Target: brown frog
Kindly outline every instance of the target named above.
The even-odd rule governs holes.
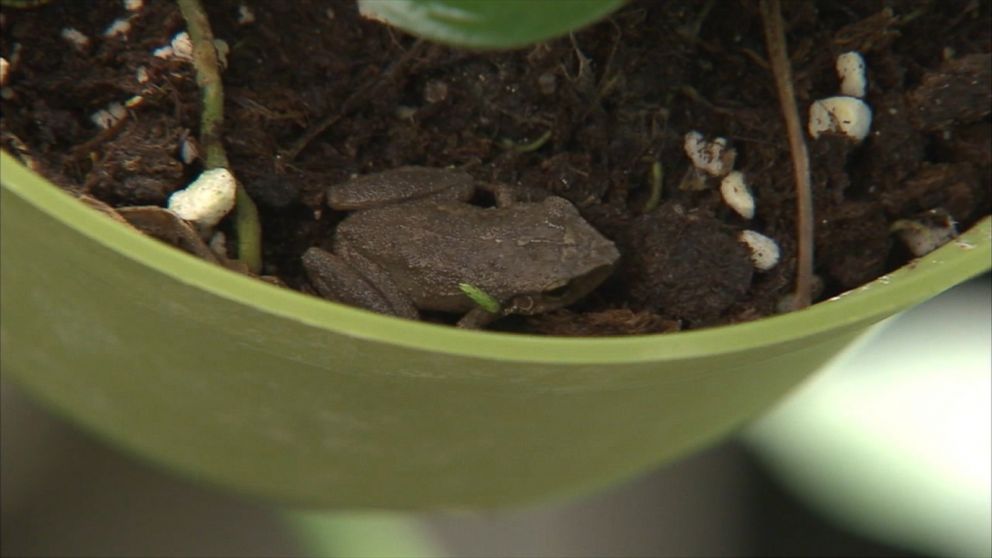
[[[311,282],[322,297],[384,313],[416,320],[419,309],[465,314],[457,324],[463,327],[481,327],[497,317],[512,314],[535,314],[566,306],[582,298],[609,276],[620,255],[615,246],[584,220],[570,201],[550,195],[538,202],[514,200],[510,186],[491,187],[498,205],[486,208],[468,204],[478,186],[469,174],[459,170],[419,167],[404,167],[359,177],[328,189],[327,204],[336,210],[355,210],[337,226],[332,253],[313,246],[303,256],[303,263]],[[461,284],[473,285],[501,304],[497,314],[483,309],[463,292]]]

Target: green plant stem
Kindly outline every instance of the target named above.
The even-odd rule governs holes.
[[[552,135],[552,131],[550,128],[533,141],[525,143],[516,143],[511,139],[506,138],[502,142],[503,147],[507,149],[511,149],[518,152],[523,153],[536,151],[545,145]]]
[[[788,57],[784,27],[779,0],[761,0],[760,5],[765,31],[766,43],[787,130],[793,164],[797,199],[797,265],[794,309],[798,310],[809,306],[811,302],[811,290],[813,270],[813,205],[809,156],[803,133],[794,91],[790,61]]]
[[[239,181],[238,180],[236,196],[236,216],[235,224],[238,240],[238,257],[252,273],[259,274],[262,268],[261,243],[261,227],[257,208],[253,201]]]
[[[219,168],[230,169],[222,140],[224,96],[214,40],[208,18],[199,0],[176,0],[187,24],[189,36],[193,45],[193,64],[196,71],[196,77],[202,96],[200,143],[204,150],[204,161],[206,169]],[[254,274],[261,271],[261,231],[257,208],[239,180],[237,186],[235,227],[238,240],[238,257]]]
[[[664,175],[662,166],[660,162],[656,160],[652,162],[650,174],[651,179],[650,184],[649,196],[643,207],[642,212],[647,213],[658,207],[661,201]]]

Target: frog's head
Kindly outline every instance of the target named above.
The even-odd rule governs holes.
[[[559,197],[550,197],[542,201],[545,237],[535,244],[544,246],[532,252],[538,261],[533,262],[529,272],[530,282],[529,288],[512,296],[504,305],[504,314],[536,314],[567,306],[583,298],[610,276],[620,255],[614,243],[606,238],[581,217],[577,209],[568,201]]]

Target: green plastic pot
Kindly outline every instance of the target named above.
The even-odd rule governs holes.
[[[281,289],[210,265],[134,232],[88,208],[2,154],[2,370],[49,407],[122,448],[192,477],[277,502],[322,506],[408,509],[506,506],[574,495],[627,478],[718,440],[769,407],[875,323],[990,268],[992,250],[989,219],[927,257],[844,296],[800,312],[727,327],[665,335],[588,339],[555,338],[467,331],[386,317]]]

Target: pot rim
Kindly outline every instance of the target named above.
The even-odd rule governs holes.
[[[31,171],[7,153],[0,150],[0,181],[2,187],[70,228],[140,264],[153,268],[167,277],[280,318],[297,321],[321,330],[430,352],[511,362],[541,362],[567,364],[614,364],[682,360],[736,352],[745,349],[776,346],[856,324],[874,322],[935,295],[992,267],[992,217],[988,216],[954,240],[935,251],[869,283],[801,311],[762,318],[749,322],[675,333],[601,337],[564,337],[463,330],[455,327],[411,321],[338,304],[257,280],[209,263],[125,227],[81,203],[39,175]]]

